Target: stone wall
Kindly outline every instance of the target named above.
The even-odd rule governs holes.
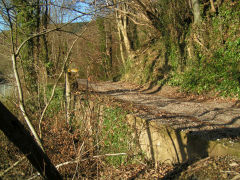
[[[184,162],[188,160],[194,160],[199,159],[210,156],[231,155],[240,157],[240,142],[234,142],[226,138],[222,138],[213,140],[203,132],[194,132],[175,129],[167,125],[158,123],[153,120],[147,120],[130,114],[126,116],[130,125],[133,130],[133,136],[137,139],[140,146],[142,150],[150,160],[151,159],[156,162],[167,162],[172,164]]]

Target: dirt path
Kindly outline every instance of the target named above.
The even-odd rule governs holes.
[[[239,131],[240,125],[240,108],[235,106],[235,102],[231,101],[207,100],[203,101],[199,100],[187,100],[187,98],[180,97],[173,88],[167,87],[160,90],[157,88],[149,90],[145,90],[125,83],[117,82],[110,82],[92,83],[92,81],[89,85],[90,89],[94,90],[95,92],[111,96],[117,99],[125,101],[130,102],[135,105],[145,106],[148,110],[139,114],[141,116],[143,116],[147,119],[151,120],[155,120],[159,123],[167,124],[175,128],[179,129],[184,130],[188,129],[192,131],[207,130],[222,129],[222,128],[226,129]],[[86,80],[79,79],[79,84],[85,86],[86,86]]]

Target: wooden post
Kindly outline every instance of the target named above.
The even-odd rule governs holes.
[[[71,119],[70,115],[71,99],[71,83],[70,85],[68,70],[65,74],[65,85],[66,101],[66,114],[67,122],[70,126],[70,117]]]

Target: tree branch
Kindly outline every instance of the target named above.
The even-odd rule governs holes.
[[[87,158],[88,159],[84,159],[80,160],[78,159],[71,161],[69,161],[56,165],[57,170],[58,169],[63,166],[65,166],[71,164],[75,164],[80,162],[85,161],[91,158]],[[116,153],[114,154],[108,154],[93,156],[92,158],[97,158],[113,156],[124,156],[128,154],[126,153]],[[27,180],[31,180],[35,178],[41,174],[38,173],[36,174],[32,177]]]

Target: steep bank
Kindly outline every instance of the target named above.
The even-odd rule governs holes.
[[[200,5],[201,17],[201,23],[196,26],[191,19],[191,14],[184,13],[184,6],[180,7],[176,7],[175,11],[169,9],[170,14],[163,14],[161,17],[162,25],[158,30],[165,33],[155,33],[155,36],[149,37],[145,35],[145,40],[141,41],[139,48],[134,53],[134,58],[128,61],[122,79],[129,82],[133,82],[141,85],[146,84],[150,86],[167,84],[180,87],[183,91],[199,94],[211,93],[213,95],[217,95],[231,97],[238,97],[240,93],[239,83],[240,75],[239,67],[240,57],[240,33],[239,29],[240,23],[240,2],[234,1],[222,1],[221,3],[217,2],[217,7],[216,12],[212,12],[209,2],[204,3]],[[145,30],[139,28],[139,33],[146,31],[150,34],[154,33],[151,29]],[[165,11],[159,7],[159,11]],[[167,5],[171,6],[171,3]]]

